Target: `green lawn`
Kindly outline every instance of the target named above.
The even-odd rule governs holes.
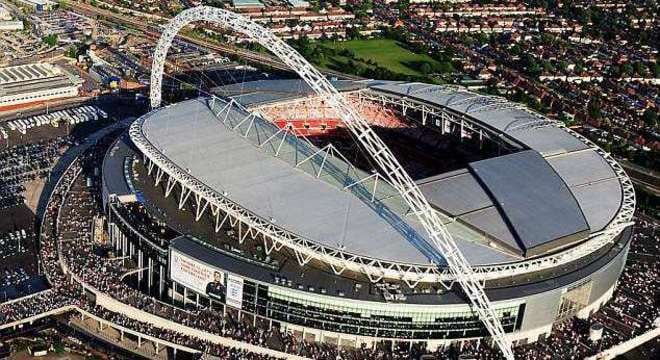
[[[323,47],[339,50],[348,49],[354,52],[357,58],[374,61],[378,65],[383,67],[393,72],[405,75],[421,76],[425,75],[419,70],[421,64],[426,62],[433,66],[439,63],[427,54],[417,54],[410,51],[395,40],[389,39],[371,39],[369,40],[331,41],[325,41],[318,43]],[[335,55],[321,61],[320,65],[329,68],[341,71],[348,59],[345,56]]]

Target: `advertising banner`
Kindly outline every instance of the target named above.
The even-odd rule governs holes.
[[[239,277],[232,275],[228,275],[227,280],[227,285],[226,304],[235,308],[241,309],[242,305],[243,289],[243,279]]]
[[[224,292],[224,274],[213,267],[207,265],[181,253],[175,251],[171,251],[170,266],[170,276],[172,280],[177,282],[198,293],[218,296]]]

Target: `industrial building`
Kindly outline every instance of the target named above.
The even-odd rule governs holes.
[[[82,79],[75,75],[68,73],[60,67],[56,65],[45,63],[35,63],[31,64],[0,68],[0,111],[12,110],[33,104],[43,103],[42,102],[77,96],[82,83]]]

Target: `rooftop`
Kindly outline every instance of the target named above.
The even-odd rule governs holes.
[[[261,140],[262,148],[256,147],[246,136],[238,136],[247,128],[231,129],[248,115],[233,107],[226,125],[215,117],[204,100],[192,100],[166,107],[143,118],[142,131],[144,137],[174,164],[183,169],[215,191],[261,217],[275,222],[278,226],[314,242],[332,248],[340,248],[347,252],[372,258],[404,263],[428,264],[431,257],[438,263],[443,263],[429,242],[423,228],[414,217],[406,216],[407,208],[394,190],[381,183],[374,202],[370,201],[370,184],[366,181],[348,191],[343,190],[343,186],[370,176],[356,170],[338,156],[323,160],[323,156],[310,156],[319,150],[295,137],[288,138],[278,157],[273,155],[271,146],[262,142],[277,132],[277,128],[263,119],[255,122],[249,138]],[[445,218],[449,229],[456,238],[467,259],[475,264],[506,262],[517,259],[478,242],[484,237],[462,224]]]
[[[466,168],[418,180],[419,187],[441,217],[470,263],[477,265],[504,263],[542,255],[580,242],[607,226],[618,212],[622,201],[622,186],[610,165],[592,148],[573,133],[541,116],[500,98],[482,96],[457,88],[414,83],[400,83],[377,81],[334,81],[339,91],[366,91],[419,102],[460,114],[472,123],[495,132],[518,146],[519,150],[511,154],[469,163]],[[339,153],[328,156],[313,145],[293,136],[283,137],[277,127],[255,113],[253,117],[243,108],[233,105],[224,124],[210,111],[206,100],[198,99],[169,106],[143,118],[143,136],[172,162],[215,191],[284,229],[323,246],[370,258],[401,263],[428,264],[431,260],[443,264],[423,228],[414,216],[409,216],[407,206],[393,187],[380,184],[372,202],[373,182],[367,173],[354,167]],[[215,91],[250,108],[312,95],[311,89],[299,80],[261,80],[222,87]],[[346,191],[346,185],[360,183]]]
[[[45,63],[37,63],[33,64],[15,66],[0,68],[0,96],[9,96],[17,94],[61,87],[76,86],[81,83],[81,80],[75,76],[68,73],[57,66]]]
[[[237,8],[246,7],[264,7],[264,5],[261,1],[257,0],[232,0],[232,5]]]

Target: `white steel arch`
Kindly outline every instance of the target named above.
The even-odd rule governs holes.
[[[222,9],[204,6],[185,10],[172,19],[166,26],[163,33],[156,46],[152,68],[150,101],[153,108],[159,107],[161,103],[162,79],[167,52],[179,30],[190,23],[197,21],[207,21],[223,25],[234,31],[244,35],[268,49],[293,70],[320,96],[333,108],[364,149],[368,152],[403,198],[424,227],[435,246],[445,259],[460,285],[491,335],[495,343],[507,359],[513,360],[514,356],[510,343],[488,297],[485,293],[483,284],[476,279],[474,271],[457,246],[454,240],[417,186],[386,145],[376,134],[369,125],[345,100],[326,78],[296,51],[277,37],[272,32],[242,16]]]

